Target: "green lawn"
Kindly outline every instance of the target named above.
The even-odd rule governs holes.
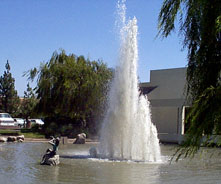
[[[27,133],[20,133],[20,134],[25,136],[25,138],[45,138],[45,135],[38,133],[33,132],[29,132]]]
[[[4,136],[7,135],[16,135],[14,136],[19,135],[20,131],[7,129],[0,129],[0,135]]]
[[[26,139],[27,138],[45,138],[45,136],[44,135],[37,132],[33,132],[29,129],[30,130],[24,129],[26,130],[20,129],[22,130],[16,130],[4,129],[0,129],[0,135],[4,136],[8,136],[12,135],[13,136],[24,135]]]

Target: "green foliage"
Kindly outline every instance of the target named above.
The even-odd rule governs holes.
[[[221,12],[221,0],[165,0],[161,9],[159,16],[159,32],[163,37],[167,37],[175,28],[177,18],[180,26],[179,31],[180,35],[184,37],[183,46],[188,49],[187,87],[188,96],[193,100],[193,107],[188,117],[187,121],[189,121],[190,126],[186,136],[188,136],[183,146],[178,150],[177,154],[189,156],[197,151],[202,143],[202,135],[206,135],[210,138],[205,140],[211,140],[211,136],[212,132],[217,134],[221,132],[220,117],[221,112],[219,106],[221,106],[220,100],[221,96],[220,92],[221,62],[221,26],[220,22]]]
[[[188,91],[192,98],[195,99],[207,88],[211,86],[216,86],[219,79],[221,68],[221,30],[220,32],[221,1],[219,0],[208,1],[202,0],[193,0],[189,1],[183,0],[165,0],[161,9],[159,16],[159,33],[162,33],[162,36],[167,37],[175,28],[175,22],[177,17],[179,17],[180,33],[181,36],[184,36],[183,46],[188,48],[188,66],[187,71]]]
[[[90,126],[91,130],[96,127],[96,117],[100,115],[99,112],[106,99],[106,94],[108,87],[108,83],[112,76],[112,72],[105,64],[100,61],[91,61],[87,60],[82,56],[77,57],[73,54],[67,55],[62,49],[61,53],[54,52],[49,62],[43,64],[42,62],[38,70],[35,68],[29,71],[28,77],[33,80],[36,75],[38,77],[36,91],[38,101],[37,108],[37,112],[41,114],[45,117],[54,118],[54,123],[60,128],[60,124],[67,125],[71,123],[74,124],[80,121],[80,126],[85,128]],[[51,125],[50,129],[54,131],[58,127],[54,127]],[[56,120],[62,117],[64,117],[61,123]],[[68,122],[64,122],[66,117]]]
[[[3,76],[0,77],[0,100],[1,98],[0,108],[2,112],[6,112],[11,114],[12,116],[16,115],[19,104],[19,97],[17,96],[17,92],[15,89],[15,84],[14,86],[15,80],[10,72],[10,66],[8,61],[7,61],[5,66],[6,70],[3,75]]]
[[[202,93],[202,94],[194,103],[192,107],[192,109],[190,113],[187,117],[187,121],[191,122],[189,131],[186,133],[192,134],[193,132],[192,131],[196,129],[197,129],[197,133],[199,137],[203,135],[203,134],[208,135],[217,134],[221,134],[221,86],[220,86],[216,88],[212,86],[208,88]]]
[[[201,146],[221,146],[221,136],[220,138],[221,132],[221,86],[215,88],[211,86],[211,87],[207,88],[202,94],[193,104],[192,109],[188,115],[186,120],[189,124],[190,126],[185,137],[186,139],[182,146],[178,150],[175,155],[179,155],[177,159],[182,155],[186,156],[185,157],[189,156],[193,156],[198,150]]]
[[[33,90],[30,86],[28,82],[27,86],[27,90],[25,91],[24,92],[24,97],[20,105],[20,110],[19,117],[21,117],[27,120],[28,119],[34,116],[36,116],[35,113],[35,108],[37,104],[38,100],[36,98]]]

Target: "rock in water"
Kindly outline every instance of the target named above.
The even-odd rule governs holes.
[[[20,143],[25,141],[22,139],[18,139],[17,142],[21,142]]]
[[[15,142],[17,139],[17,137],[15,136],[9,136],[7,139],[8,142]]]
[[[7,140],[8,139],[4,137],[0,137],[0,142],[6,142]]]
[[[21,136],[17,136],[17,141],[19,142],[23,142],[24,140],[24,135],[19,135]]]
[[[78,134],[76,139],[74,143],[75,144],[85,144],[86,140],[86,134],[84,133],[80,133],[82,134]]]
[[[59,155],[54,155],[53,157],[49,157],[49,155],[45,154],[43,157],[43,158],[40,164],[42,165],[46,165],[55,166],[59,164],[60,163],[59,160]]]

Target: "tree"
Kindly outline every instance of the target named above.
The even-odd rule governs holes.
[[[37,100],[35,96],[35,94],[33,90],[30,86],[28,82],[26,91],[24,91],[24,97],[21,103],[20,110],[20,116],[25,119],[26,119],[26,123],[30,117],[34,115],[35,115],[35,108],[37,104],[38,101]]]
[[[217,86],[220,79],[221,61],[220,54],[221,56],[221,20],[221,2],[218,0],[209,1],[203,0],[191,0],[187,1],[181,0],[165,0],[160,12],[159,17],[159,33],[162,33],[162,36],[167,37],[175,28],[175,21],[178,15],[180,15],[180,35],[184,36],[183,46],[188,48],[188,67],[187,71],[188,91],[195,100],[208,86]]]
[[[179,31],[180,35],[184,37],[183,43],[183,47],[188,49],[187,85],[187,94],[191,99],[193,103],[193,107],[187,119],[191,124],[188,132],[186,141],[184,143],[184,148],[179,149],[178,153],[185,153],[185,156],[189,156],[195,153],[199,148],[202,143],[202,138],[204,134],[211,138],[211,136],[214,132],[218,133],[221,129],[221,118],[219,114],[221,114],[221,108],[214,109],[212,105],[217,106],[218,102],[220,106],[220,88],[221,66],[221,0],[165,0],[162,6],[159,16],[159,32],[163,37],[167,37],[175,28],[175,24],[178,16],[180,28]],[[209,103],[205,104],[205,99]],[[208,138],[204,143],[208,142]]]
[[[19,102],[19,97],[17,96],[17,92],[14,85],[15,80],[10,72],[10,65],[8,59],[5,66],[6,70],[3,75],[3,76],[0,77],[0,89],[1,107],[1,111],[3,112],[7,112],[11,114],[12,116],[16,114],[18,108]]]
[[[77,57],[73,54],[67,56],[63,49],[60,54],[54,52],[49,62],[44,64],[42,63],[39,69],[34,68],[28,72],[29,79],[32,79],[36,76],[38,76],[37,81],[36,94],[39,101],[37,105],[37,112],[55,122],[53,126],[57,129],[56,127],[60,127],[61,130],[65,131],[69,127],[77,126],[83,128],[88,128],[92,132],[96,132],[96,116],[98,116],[98,111],[106,99],[105,92],[107,88],[109,80],[111,79],[112,73],[102,61],[91,61],[87,60],[82,56]]]

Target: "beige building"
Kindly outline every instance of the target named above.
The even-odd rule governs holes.
[[[147,94],[149,100],[151,105],[152,119],[153,123],[156,125],[158,132],[158,136],[161,142],[177,143],[181,142],[183,138],[184,132],[185,107],[188,105],[185,99],[186,75],[186,68],[175,68],[173,69],[151,70],[150,73],[150,82],[140,84],[141,91],[145,94]]]

